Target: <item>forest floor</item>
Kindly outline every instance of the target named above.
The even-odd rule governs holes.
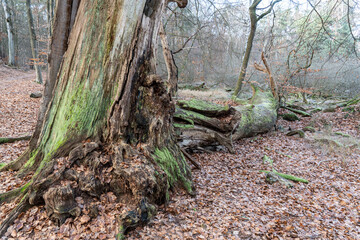
[[[301,121],[291,122],[279,120],[277,124],[283,126],[284,131],[274,131],[238,141],[235,145],[236,154],[231,154],[225,151],[192,154],[201,165],[202,169],[193,171],[193,178],[197,191],[196,197],[191,197],[183,191],[174,191],[168,206],[161,206],[157,215],[147,226],[136,229],[128,234],[128,239],[360,239],[360,156],[358,148],[342,148],[328,144],[317,144],[309,139],[296,136],[286,136],[288,128],[299,129],[311,123],[318,130],[347,133],[357,139],[360,138],[360,112],[350,114],[337,109],[336,112],[314,114],[311,118],[302,118]],[[116,206],[116,197],[109,192],[99,199],[100,215],[93,220],[83,215],[74,220],[70,219],[60,227],[56,226],[47,218],[44,206],[34,207],[22,214],[8,230],[4,239],[114,239],[116,226],[114,215],[120,211]],[[33,72],[21,72],[16,70],[0,67],[0,137],[30,135],[34,128],[41,100],[30,98],[29,93],[43,90],[42,86],[34,82],[35,76]],[[294,183],[294,188],[287,188],[279,183],[271,185],[265,182],[265,175],[258,170],[271,170],[273,167],[280,172],[307,179],[309,183]],[[6,163],[17,158],[27,148],[28,140],[14,143],[0,145],[0,163]],[[23,180],[17,178],[14,172],[0,173],[0,192],[7,191],[21,185]],[[14,205],[14,203],[0,205],[0,219],[4,219]],[[264,154],[273,159],[273,166],[263,161]]]

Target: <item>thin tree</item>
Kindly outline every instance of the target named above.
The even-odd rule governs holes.
[[[233,94],[233,98],[237,97],[242,88],[243,82],[245,78],[248,65],[252,48],[253,47],[253,43],[255,36],[258,22],[272,11],[276,3],[280,2],[282,0],[273,0],[267,8],[267,10],[259,15],[257,15],[258,6],[263,1],[261,0],[253,0],[253,1],[249,8],[250,22],[251,20],[250,27],[250,33],[248,37],[247,42],[245,53],[243,59],[239,77]]]
[[[36,35],[34,26],[34,22],[31,7],[31,0],[26,0],[27,13],[28,19],[28,24],[30,40],[32,54],[32,58],[33,62],[36,72],[36,82],[40,83],[41,85],[43,82],[41,73],[41,69],[39,64],[38,51],[36,43]]]
[[[34,171],[32,179],[22,187],[0,195],[0,203],[17,198],[20,202],[0,227],[0,237],[4,234],[7,228],[21,212],[33,205],[44,203],[50,218],[63,224],[67,217],[76,216],[82,213],[75,201],[76,195],[87,196],[89,201],[107,191],[112,191],[121,199],[128,199],[134,210],[119,217],[120,228],[118,237],[120,240],[127,229],[147,222],[153,216],[156,205],[167,201],[170,188],[177,186],[185,188],[189,193],[193,193],[190,169],[174,137],[172,127],[172,115],[175,107],[165,85],[156,73],[155,52],[162,11],[168,1],[163,0],[155,1],[140,0],[135,3],[131,0],[117,1],[88,0],[80,2],[75,21],[68,39],[67,49],[57,75],[52,97],[45,114],[37,143],[29,149],[28,157],[15,160],[23,164],[11,163],[0,170],[9,169],[9,166],[16,166],[21,176]],[[76,165],[81,165],[90,170],[72,178],[68,171],[78,174],[71,169]],[[78,182],[77,186],[62,186],[61,181],[71,179]],[[56,11],[54,34],[58,31],[57,19],[64,11]],[[178,1],[179,7],[186,7],[187,0]],[[53,168],[61,160],[65,160],[63,167]],[[105,176],[99,179],[95,176]]]
[[[5,15],[6,24],[8,36],[8,64],[12,66],[15,66],[15,52],[14,33],[12,16],[12,12],[9,6],[8,0],[1,0]]]

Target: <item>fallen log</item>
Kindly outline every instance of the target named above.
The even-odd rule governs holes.
[[[246,102],[242,101],[242,105],[233,107],[221,105],[201,100],[182,100],[177,103],[177,107],[174,116],[174,126],[176,130],[179,145],[185,149],[198,149],[199,147],[223,145],[232,153],[235,153],[232,142],[242,138],[248,137],[271,130],[274,126],[277,118],[277,104],[271,92],[263,92],[259,90],[255,92],[251,100]]]
[[[311,117],[311,114],[310,114],[305,111],[303,111],[301,110],[288,107],[282,107],[292,112],[300,115],[304,117]]]
[[[266,174],[271,172],[282,177],[283,178],[297,182],[309,183],[309,181],[305,179],[299,178],[295,176],[287,174],[281,173],[276,171],[272,171],[260,170],[260,172],[266,173]]]

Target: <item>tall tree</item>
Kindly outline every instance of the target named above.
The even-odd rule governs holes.
[[[54,16],[55,0],[47,0],[47,16],[48,26],[49,36],[53,35],[52,34],[52,27]],[[61,2],[60,0],[59,4]]]
[[[38,51],[36,43],[36,35],[35,30],[33,17],[31,7],[31,0],[26,0],[27,13],[28,19],[28,24],[30,40],[32,55],[34,65],[36,72],[36,81],[41,84],[43,83],[41,72],[41,69],[39,64]]]
[[[15,52],[14,33],[12,16],[12,12],[10,8],[8,0],[2,0],[2,5],[4,10],[6,23],[7,30],[8,36],[8,64],[14,66],[15,64]]]
[[[15,217],[29,206],[45,202],[49,217],[62,223],[67,217],[82,214],[74,200],[77,194],[89,196],[89,200],[105,191],[112,191],[120,197],[128,200],[130,205],[136,203],[135,210],[121,216],[120,238],[127,228],[148,221],[153,213],[156,205],[167,201],[169,188],[176,186],[183,186],[189,193],[193,193],[190,170],[174,138],[172,128],[172,115],[174,108],[171,98],[159,76],[155,72],[155,52],[162,11],[167,4],[166,0],[126,0],[122,1],[112,0],[91,0],[80,2],[75,21],[68,39],[69,43],[57,76],[52,98],[43,120],[41,132],[36,145],[29,150],[29,157],[20,170],[20,174],[35,172],[29,183],[8,193],[0,194],[0,202],[18,197],[20,202],[0,227],[0,237]],[[90,172],[84,173],[68,174],[75,165],[84,165]],[[65,179],[78,182],[77,186],[63,186],[59,183]],[[60,169],[54,167],[60,159],[65,159],[65,164]],[[104,176],[107,170],[109,176],[104,180],[99,180],[96,175]],[[187,1],[178,1],[179,7],[186,7]],[[54,34],[58,29],[58,25],[54,23]],[[3,169],[9,169],[6,165]]]
[[[263,18],[271,12],[276,3],[280,2],[282,0],[275,0],[271,1],[270,5],[268,6],[266,11],[262,13],[258,16],[257,13],[257,9],[262,0],[253,0],[253,1],[249,8],[250,22],[251,20],[250,27],[250,33],[248,37],[247,42],[245,53],[243,59],[239,77],[233,95],[234,98],[237,97],[242,87],[245,78],[249,60],[250,58],[251,51],[253,46],[253,42],[255,37],[257,27],[257,23]]]

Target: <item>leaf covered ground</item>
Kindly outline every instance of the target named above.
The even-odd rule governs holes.
[[[304,118],[297,122],[277,121],[283,127],[281,131],[275,131],[239,141],[235,143],[236,154],[230,154],[225,151],[210,153],[196,153],[192,156],[201,164],[202,170],[193,170],[193,177],[197,191],[196,197],[191,197],[182,191],[174,191],[168,206],[161,206],[157,215],[147,226],[136,229],[128,234],[128,239],[360,239],[360,181],[359,177],[360,163],[358,148],[343,148],[327,144],[314,143],[307,138],[286,135],[288,129],[299,129],[310,124],[317,130],[346,133],[359,140],[360,114],[343,112],[338,108],[335,112],[314,114],[313,118]],[[115,216],[125,209],[113,193],[106,193],[97,200],[99,215],[91,220],[88,210],[84,208],[82,215],[75,219],[69,219],[59,228],[47,218],[45,208],[41,206],[34,207],[20,216],[8,230],[4,239],[113,239],[116,232]],[[0,67],[0,137],[27,135],[33,131],[36,121],[37,113],[41,100],[29,98],[31,92],[40,91],[42,86],[33,82],[35,74]],[[265,182],[265,175],[258,170],[271,170],[273,168],[280,172],[297,176],[309,180],[309,184],[295,183],[293,188],[287,188],[279,183],[271,185]],[[27,140],[14,143],[0,145],[0,163],[6,163],[15,159],[27,148]],[[0,192],[11,190],[21,185],[26,179],[18,179],[13,172],[0,173]],[[0,219],[4,219],[14,206],[14,202],[0,205]],[[273,160],[272,166],[263,160],[264,154]],[[80,207],[84,204],[82,198],[76,198]]]

